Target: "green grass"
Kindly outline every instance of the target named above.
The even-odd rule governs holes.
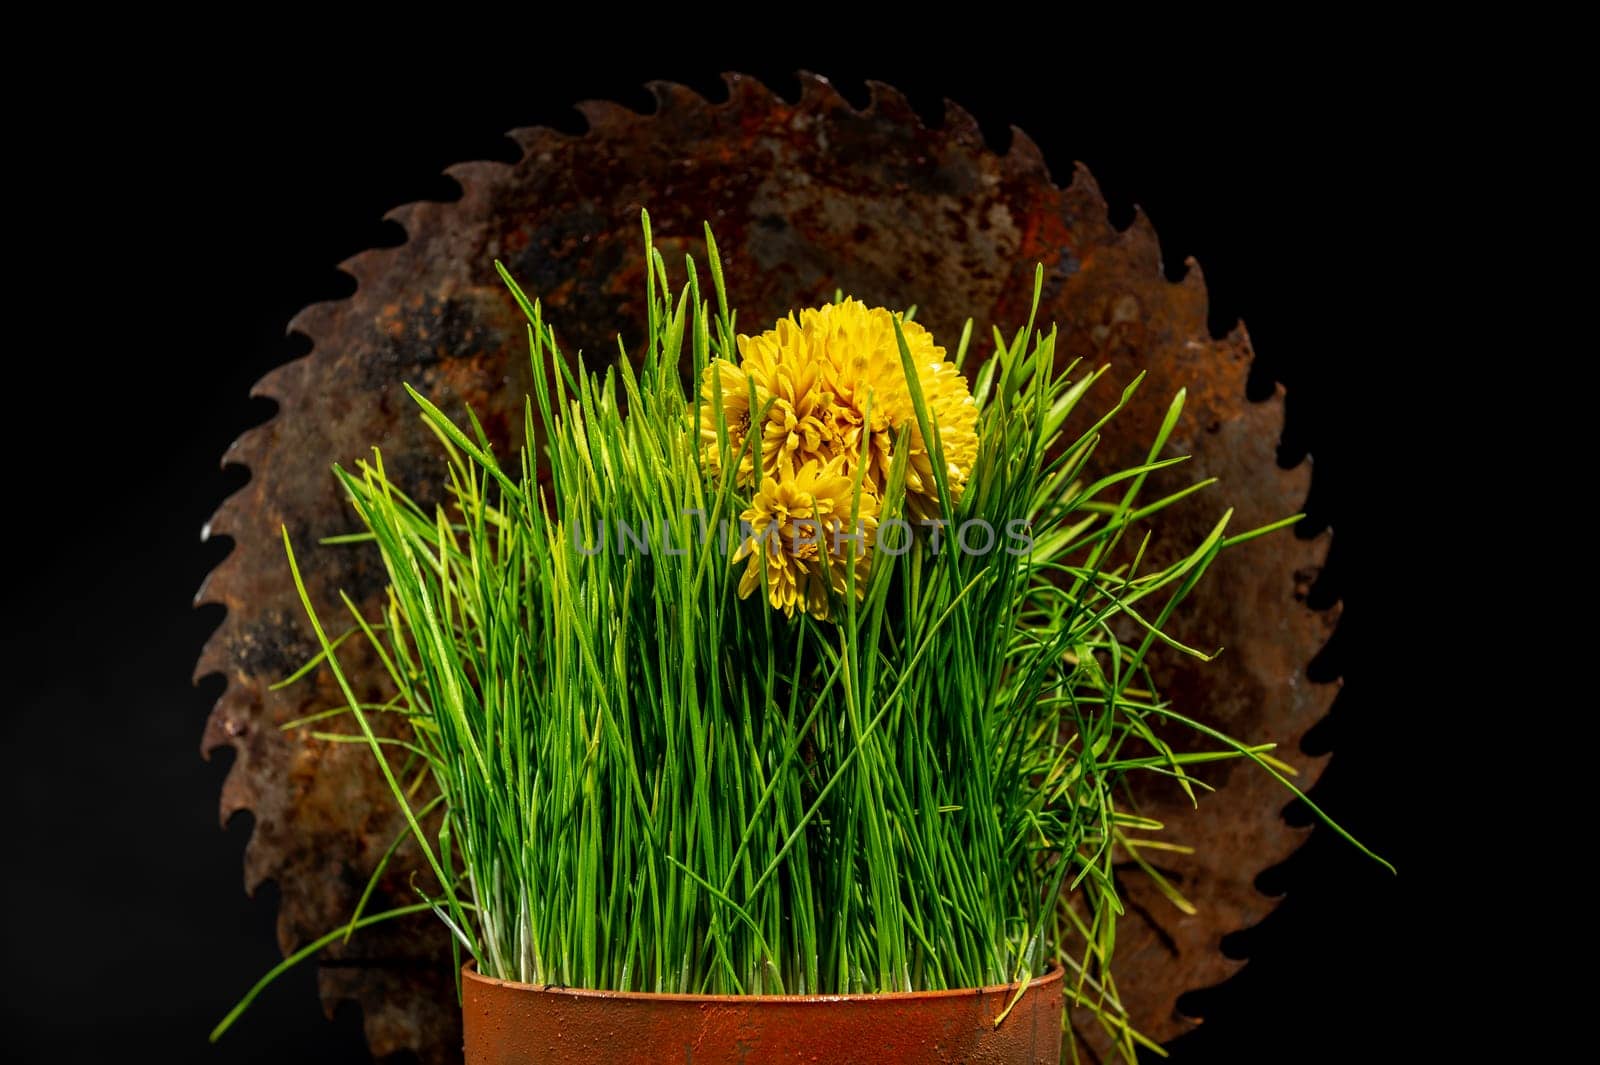
[[[347,600],[356,636],[378,648],[397,696],[384,710],[361,706],[340,670],[337,644],[306,599],[308,613],[359,733],[382,767],[433,880],[422,898],[484,974],[532,983],[649,991],[751,994],[903,991],[1004,984],[1067,965],[1069,997],[1094,1011],[1130,1058],[1135,1043],[1109,973],[1120,906],[1112,863],[1162,844],[1133,834],[1159,828],[1120,803],[1130,774],[1162,773],[1197,791],[1185,767],[1219,757],[1248,757],[1282,777],[1268,746],[1244,746],[1203,726],[1204,707],[1171,708],[1154,693],[1152,654],[1202,655],[1162,631],[1220,551],[1288,523],[1234,533],[1223,510],[1210,534],[1175,563],[1147,565],[1145,529],[1185,492],[1150,500],[1145,490],[1184,407],[1177,394],[1141,465],[1093,480],[1087,475],[1102,429],[1135,395],[1137,380],[1101,411],[1088,409],[1102,371],[1057,363],[1055,333],[1029,322],[968,373],[981,408],[979,456],[957,507],[940,487],[949,528],[975,519],[1032,532],[1032,551],[963,554],[954,536],[921,534],[901,557],[878,551],[864,597],[835,600],[830,621],[785,616],[736,593],[740,571],[714,533],[749,503],[733,482],[737,452],[756,443],[723,432],[721,474],[709,473],[698,448],[698,390],[683,387],[717,354],[735,358],[734,325],[709,231],[711,293],[702,292],[693,262],[675,299],[664,260],[650,248],[648,346],[597,371],[561,353],[539,306],[505,278],[527,315],[535,391],[525,406],[526,449],[502,461],[467,411],[464,430],[421,395],[411,393],[444,452],[449,504],[429,512],[398,491],[378,455],[336,474],[387,569],[390,590],[382,617],[365,617]],[[620,521],[646,540],[649,550],[587,552],[601,520],[613,541]],[[381,742],[369,719],[375,711],[406,714],[411,739]],[[1211,750],[1179,755],[1162,737],[1175,727],[1200,730]],[[903,514],[903,465],[895,466],[883,498],[882,517]],[[301,955],[372,920],[364,900],[349,923]],[[406,787],[419,765],[432,777],[433,792]],[[920,395],[914,395],[925,437],[938,442]],[[955,361],[969,360],[970,325]]]

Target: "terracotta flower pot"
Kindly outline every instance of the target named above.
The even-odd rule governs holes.
[[[1056,969],[1030,983],[1021,1000],[997,1029],[993,1022],[1010,1000],[1016,985],[952,991],[834,996],[701,996],[544,988],[481,976],[469,965],[464,971],[465,1065],[533,1065],[537,1063],[582,1063],[588,1065],[653,1062],[695,1065],[803,1063],[821,1065],[916,1065],[1058,1065],[1062,1037],[1062,970]]]

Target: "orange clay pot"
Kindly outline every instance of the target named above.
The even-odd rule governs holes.
[[[1058,1065],[1062,1038],[1062,970],[1056,969],[1033,981],[998,1029],[993,1022],[1013,996],[1017,985],[950,991],[833,996],[703,996],[547,988],[483,977],[468,964],[463,973],[465,1065],[543,1065],[548,1062],[611,1065],[660,1062],[676,1065],[779,1065],[786,1062],[814,1065]]]

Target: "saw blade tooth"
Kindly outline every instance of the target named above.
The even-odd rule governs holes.
[[[1132,220],[1119,233],[1119,241],[1125,244],[1136,257],[1138,268],[1165,279],[1162,251],[1158,235],[1146,212],[1135,203]]]
[[[218,465],[224,469],[235,466],[243,467],[255,479],[258,464],[275,433],[276,412],[267,420],[240,433],[224,452]],[[225,508],[238,495],[237,491],[222,503]]]
[[[224,630],[227,625],[225,616],[204,643],[191,676],[191,683],[197,684],[207,676],[217,675],[228,679],[231,661]],[[226,580],[226,576],[218,577],[222,568],[219,563],[206,577],[196,595],[196,606],[214,604],[227,607],[227,597],[219,588]],[[211,716],[217,712],[214,704]]]
[[[197,684],[208,676],[217,675],[224,679],[226,685],[208,715],[201,737],[201,755],[208,758],[213,751],[224,746],[238,746],[239,739],[248,729],[247,720],[250,701],[244,694],[243,682],[233,662],[235,635],[240,624],[235,611],[231,609],[204,644],[191,681]],[[223,817],[224,822],[233,810],[226,810]]]
[[[1109,209],[1096,179],[1083,163],[1075,161],[1071,180],[1062,191],[1063,206],[1078,226],[1086,229],[1079,240],[1080,245],[1105,243],[1115,239],[1116,231],[1110,221]]]
[[[475,160],[450,165],[443,172],[462,187],[462,200],[485,195],[487,190],[498,184],[503,184],[512,168],[509,164],[491,160]]]
[[[729,99],[726,106],[733,107],[740,110],[751,109],[769,110],[778,104],[787,103],[759,79],[735,72],[725,72],[722,77],[729,90]],[[805,84],[805,76],[801,75],[801,83]]]
[[[410,240],[411,236],[416,232],[416,215],[421,208],[427,204],[420,201],[413,201],[413,203],[404,203],[384,211],[384,221],[393,223],[405,231],[406,240]]]
[[[586,120],[591,134],[619,134],[627,132],[640,122],[649,117],[613,101],[603,100],[584,100],[576,104],[575,108]]]
[[[1203,272],[1197,259],[1191,255],[1186,255],[1183,260],[1183,270],[1179,275],[1171,280],[1173,284],[1193,289],[1197,298],[1203,305],[1208,303],[1209,299],[1204,280]],[[1221,339],[1212,334],[1211,339]]]
[[[219,824],[225,829],[233,816],[245,810],[254,814],[257,802],[257,794],[249,777],[250,762],[246,748],[238,738],[224,735],[204,752],[208,755],[224,747],[232,748],[235,752],[235,760],[225,777],[219,802]],[[253,895],[261,880],[252,881],[251,867],[260,863],[250,861],[248,855],[260,835],[260,819],[252,831],[250,841],[246,844],[245,881],[247,895]],[[213,721],[221,722],[221,715],[214,715]]]
[[[254,897],[264,883],[274,881],[285,896],[301,890],[303,878],[287,875],[295,871],[287,860],[282,857],[285,849],[280,839],[282,832],[269,832],[267,818],[259,803],[255,800],[253,789],[242,789],[237,804],[224,818],[223,825],[235,812],[248,811],[256,821],[244,851],[244,886],[247,896]],[[280,898],[276,926],[280,950],[287,955],[299,946],[299,940],[289,930],[291,907]],[[228,782],[239,776],[248,748],[236,744],[239,755],[224,784],[224,798],[228,796]]]
[[[1036,142],[1026,132],[1016,125],[1009,126],[1012,138],[1004,157],[1008,164],[1025,172],[1042,174],[1045,180],[1051,180],[1047,164]]]
[[[884,82],[869,79],[865,82],[869,95],[868,111],[889,119],[913,123],[919,128],[927,128],[920,116],[911,105],[907,97],[896,88]]]
[[[960,104],[946,97],[943,101],[944,112],[942,124],[945,131],[961,143],[968,146],[982,148],[983,144],[981,128],[975,117]]]
[[[336,327],[339,319],[349,306],[347,299],[322,301],[308,305],[296,314],[289,322],[287,332],[304,334],[315,344],[319,337],[330,334]]]
[[[1253,362],[1255,357],[1253,346],[1246,324],[1242,318],[1236,318],[1230,328],[1221,336],[1214,338],[1240,353],[1247,363]],[[1285,391],[1281,382],[1274,382],[1275,391]],[[1199,265],[1196,261],[1194,269],[1199,270]],[[1277,437],[1281,439],[1281,427]]]
[[[356,279],[357,293],[372,282],[375,277],[390,267],[395,249],[391,247],[368,248],[349,256],[338,264],[336,268]]]
[[[655,99],[657,103],[656,115],[681,113],[698,109],[705,110],[712,106],[710,101],[698,92],[688,86],[668,80],[656,79],[647,82],[645,86]]]
[[[828,110],[843,108],[859,114],[828,77],[810,71],[802,70],[798,74],[801,89],[800,106],[807,109]]]
[[[242,489],[226,498],[203,525],[200,531],[201,543],[208,543],[214,538],[220,537],[236,540],[234,535],[235,523],[239,516],[237,512],[238,504],[233,503],[244,490]],[[207,602],[222,602],[216,595],[213,579],[217,571],[215,567],[207,574],[195,596],[193,603],[197,606]]]
[[[306,371],[307,354],[293,359],[267,372],[252,385],[249,394],[252,398],[265,398],[278,404],[280,412],[287,404],[287,397],[294,395]],[[243,434],[229,448],[230,454],[243,438]],[[225,453],[224,462],[233,461]],[[304,330],[292,330],[308,335]],[[255,429],[264,428],[267,422]]]
[[[557,150],[564,142],[573,140],[575,136],[546,126],[521,127],[508,131],[507,136],[515,142],[524,152],[524,161],[545,152]]]

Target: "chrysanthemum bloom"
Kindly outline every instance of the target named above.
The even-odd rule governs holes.
[[[751,381],[743,369],[728,360],[717,358],[709,364],[702,387],[703,402],[700,417],[700,431],[702,451],[710,468],[714,471],[720,469],[721,453],[720,432],[725,432],[730,453],[739,458],[738,484],[749,484],[754,477],[755,457],[745,445],[752,415]],[[759,395],[757,401],[758,409],[762,405]]]
[[[761,475],[792,477],[799,466],[814,459],[822,463],[833,457],[826,419],[835,399],[825,386],[826,363],[815,357],[793,319],[784,319],[773,329],[757,337],[740,335],[737,339],[741,357],[738,367],[723,358],[712,361],[702,387],[701,438],[714,469],[720,460],[715,388],[720,388],[730,451],[739,455],[750,425],[753,392],[756,413],[764,411],[759,442]],[[756,483],[756,457],[752,449],[746,449],[740,462],[738,484],[749,485]]]
[[[730,447],[737,451],[750,420],[752,384],[756,411],[767,410],[761,426],[760,472],[784,479],[809,460],[824,464],[842,456],[846,475],[854,472],[857,462],[866,462],[865,489],[879,497],[887,481],[898,431],[909,427],[905,507],[913,519],[936,518],[941,512],[930,447],[916,418],[889,311],[848,299],[840,303],[802,311],[756,337],[739,336],[740,364],[715,359],[702,386],[701,438],[716,463],[718,412],[714,405],[713,374],[721,385],[722,411],[729,428]],[[977,410],[966,381],[922,325],[902,320],[902,329],[932,421],[940,435],[952,505],[959,501],[977,453]],[[757,482],[753,453],[739,467],[740,484]]]
[[[867,463],[866,480],[879,493],[886,483],[893,460],[893,446],[901,427],[909,427],[905,507],[914,520],[937,518],[941,512],[930,447],[917,420],[894,329],[894,317],[886,308],[869,308],[852,298],[840,303],[800,312],[800,327],[830,364],[827,379],[836,396],[837,420],[859,426],[870,420],[862,457]],[[901,329],[921,387],[929,418],[939,435],[952,506],[959,501],[977,454],[977,409],[962,373],[945,359],[945,351],[919,323],[901,320]]]
[[[836,596],[864,594],[877,527],[878,501],[863,489],[852,521],[856,490],[854,479],[844,472],[842,455],[824,466],[810,459],[784,479],[766,475],[750,507],[740,517],[748,531],[734,555],[734,562],[749,559],[738,589],[741,599],[750,596],[762,583],[764,561],[767,598],[771,606],[792,617],[797,607],[822,620],[829,616],[829,589]]]

